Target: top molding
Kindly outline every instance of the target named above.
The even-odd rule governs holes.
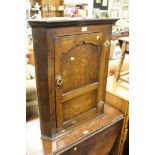
[[[27,20],[32,28],[38,27],[51,28],[56,27],[60,27],[77,26],[94,25],[100,25],[109,24],[113,24],[118,20],[120,19],[111,19],[95,18],[90,18],[74,17],[51,17],[49,18],[32,19]]]

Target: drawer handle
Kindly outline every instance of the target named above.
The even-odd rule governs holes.
[[[56,78],[56,84],[59,88],[60,84],[61,86],[63,82],[62,76],[61,78],[61,75],[57,75]]]

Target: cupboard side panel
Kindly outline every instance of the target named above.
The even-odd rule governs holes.
[[[47,58],[48,60],[47,47],[47,40],[46,36],[47,32],[46,29],[40,29],[34,28],[32,29],[33,41],[34,54],[35,66],[36,77],[37,91],[38,100],[39,112],[40,121],[41,135],[44,136],[51,137],[51,125],[50,112],[49,96],[48,77],[48,63]]]
[[[47,57],[48,65],[48,83],[49,89],[48,87],[49,91],[49,101],[50,107],[51,129],[52,138],[56,137],[56,131],[57,133],[56,128],[56,106],[55,102],[56,104],[55,93],[55,36],[53,35],[53,31],[49,31],[49,28],[47,31],[47,43],[48,59]]]

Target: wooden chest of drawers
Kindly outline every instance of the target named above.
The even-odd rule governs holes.
[[[121,131],[123,119],[123,116],[119,111],[112,107],[107,104],[105,104],[104,111],[104,116],[102,116],[98,118],[87,121],[80,125],[75,127],[74,130],[70,130],[62,135],[51,141],[50,140],[40,139],[39,120],[34,120],[27,123],[27,128],[26,126],[27,131],[26,144],[26,154],[29,155],[111,155],[111,151],[116,148],[115,142]],[[116,155],[118,154],[113,154]]]
[[[44,137],[54,138],[67,130],[80,124],[84,121],[97,117],[104,114],[104,108],[106,85],[107,74],[109,55],[112,25],[117,19],[92,19],[60,18],[51,18],[36,20],[30,20],[29,22],[32,28],[35,62],[36,72],[37,88],[39,108],[40,118],[41,132]]]

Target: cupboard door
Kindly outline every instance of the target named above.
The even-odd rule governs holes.
[[[92,118],[101,114],[103,114],[105,97],[104,98],[105,85],[105,81],[107,74],[106,69],[107,53],[109,53],[109,47],[104,47],[104,41],[110,38],[110,33],[105,34],[102,32],[98,33],[84,34],[77,35],[58,37],[55,38],[55,71],[56,93],[56,102],[57,124],[58,133],[59,132],[65,129],[81,122],[82,121]]]

